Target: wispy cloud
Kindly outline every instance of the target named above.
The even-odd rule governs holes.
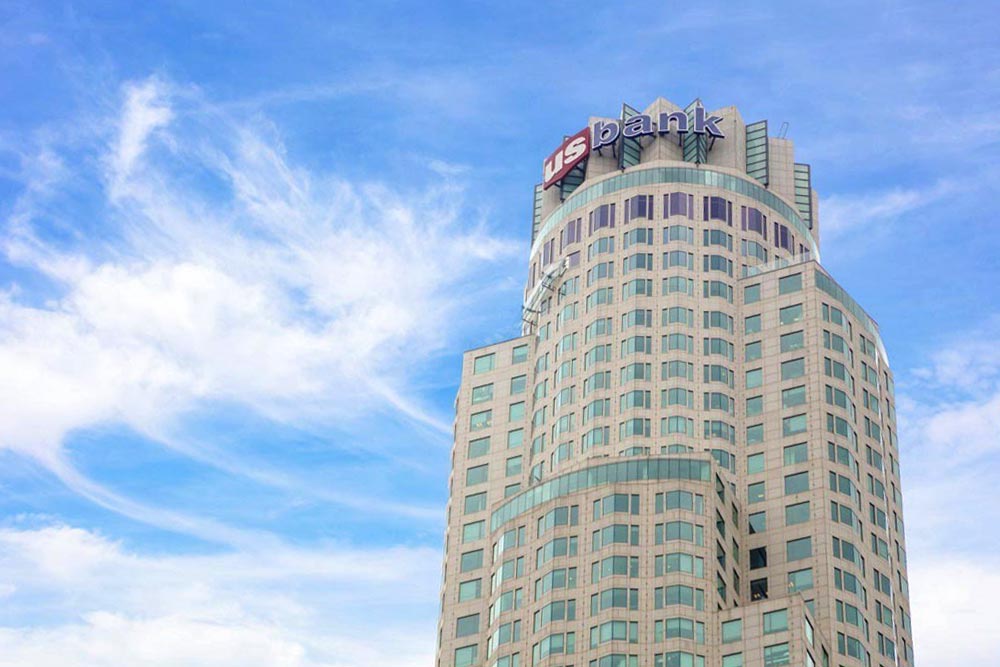
[[[60,525],[8,526],[0,530],[0,561],[7,584],[0,592],[3,602],[0,665],[113,667],[124,664],[214,667],[265,665],[280,667],[330,667],[346,665],[426,665],[432,660],[433,634],[432,611],[440,554],[428,549],[351,550],[328,544],[309,549],[274,546],[266,551],[205,556],[140,555],[98,534]],[[44,624],[25,627],[11,619],[28,619],[42,606],[49,616]],[[395,618],[391,628],[383,622],[388,614]]]
[[[447,434],[449,418],[435,413],[404,389],[407,382],[447,341],[448,324],[459,309],[493,289],[481,272],[488,263],[512,258],[519,246],[466,221],[461,187],[453,180],[441,181],[422,191],[397,191],[377,183],[355,183],[295,166],[270,123],[232,117],[204,102],[197,91],[176,87],[159,77],[125,85],[113,136],[95,139],[97,179],[105,184],[104,196],[95,206],[116,242],[112,246],[88,240],[56,247],[37,232],[32,215],[40,191],[50,198],[62,195],[51,179],[20,203],[5,240],[8,259],[60,284],[61,296],[43,304],[25,303],[10,294],[0,297],[0,362],[6,370],[0,382],[0,446],[35,458],[93,497],[81,477],[70,475],[62,447],[68,433],[94,424],[121,423],[152,437],[177,432],[185,414],[206,400],[241,404],[273,421],[309,425],[348,423],[385,409]],[[401,443],[383,456],[418,457],[419,442]],[[220,459],[201,452],[201,459],[234,470]],[[257,470],[258,481],[284,477]],[[368,510],[395,506],[385,501],[368,505]],[[319,493],[326,501],[337,502],[337,494]]]
[[[934,666],[961,665],[971,667],[990,667],[996,664],[996,657],[1000,650],[1000,638],[994,630],[1000,617],[984,600],[991,600],[1000,594],[1000,578],[996,563],[975,558],[937,557],[929,555],[925,559],[911,560],[909,571],[912,583],[913,635],[917,644],[915,658],[920,664]]]
[[[1000,464],[1000,370],[996,353],[999,331],[995,317],[956,334],[928,356],[928,365],[903,373],[897,384],[907,389],[898,399],[903,480],[906,506],[908,557],[917,659],[926,664],[992,665],[1000,648],[1000,640],[988,631],[999,618],[980,602],[1000,585],[997,572],[1000,542],[993,532],[982,528],[1000,521],[1000,510],[995,501],[996,480]]]
[[[165,99],[166,93],[163,83],[155,79],[150,79],[135,85],[129,86],[126,90],[126,96],[117,139],[113,152],[110,156],[112,175],[116,181],[128,178],[133,166],[141,157],[145,149],[150,134],[170,124],[173,114]]]
[[[870,236],[886,233],[888,227],[900,221],[906,220],[908,215],[921,208],[936,203],[957,193],[960,189],[956,183],[949,181],[940,181],[925,188],[893,188],[884,191],[845,195],[834,194],[820,199],[820,232],[824,242],[841,240],[845,237],[862,232]]]
[[[953,334],[957,339],[944,344],[927,357],[927,364],[913,370],[914,376],[929,387],[955,390],[968,394],[986,395],[1000,388],[1000,321],[1000,316],[993,316],[980,323],[971,322],[969,328],[960,334]]]
[[[952,539],[982,518],[983,513],[994,514],[1000,510],[987,500],[993,490],[988,480],[1000,466],[1000,444],[995,436],[1000,429],[1000,366],[995,351],[1000,335],[999,320],[994,317],[953,335],[952,339],[928,355],[930,364],[904,373],[898,382],[907,389],[898,399],[901,444],[906,483],[912,486],[907,496],[912,531],[907,534],[911,540],[926,541],[937,549],[955,550],[970,541]],[[966,511],[970,504],[980,504],[980,512],[974,516]],[[977,539],[1000,543],[990,534],[981,534]]]

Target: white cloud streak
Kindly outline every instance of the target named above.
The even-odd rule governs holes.
[[[939,667],[958,665],[965,667],[994,667],[1000,652],[1000,636],[995,632],[998,616],[989,603],[1000,594],[1000,579],[995,562],[987,562],[974,558],[960,558],[951,556],[911,562],[910,575],[912,583],[913,631],[916,644],[915,657],[917,664]]]
[[[860,232],[869,234],[877,233],[884,227],[892,224],[914,211],[939,201],[956,193],[959,187],[950,181],[941,181],[926,188],[896,188],[880,192],[846,195],[832,195],[822,198],[820,205],[820,231],[824,242]]]
[[[11,585],[0,591],[4,617],[27,617],[43,606],[50,616],[44,624],[0,626],[0,666],[66,667],[171,666],[220,667],[255,665],[274,667],[341,667],[349,665],[427,665],[433,657],[433,610],[440,553],[427,549],[350,550],[324,544],[310,549],[278,547],[263,551],[204,556],[139,555],[95,533],[56,524],[33,528],[9,527],[0,530],[0,566]]]
[[[168,125],[173,117],[172,112],[165,99],[163,83],[154,78],[126,88],[126,97],[117,140],[111,157],[111,170],[116,181],[127,179],[133,167],[145,151],[150,134]]]
[[[235,119],[160,77],[125,86],[120,116],[106,124],[113,131],[99,143],[103,195],[90,204],[101,214],[109,243],[85,239],[68,247],[51,242],[31,214],[41,208],[40,195],[59,195],[54,169],[42,188],[28,186],[3,239],[7,259],[60,285],[61,296],[45,303],[28,302],[11,293],[0,295],[0,446],[38,460],[83,494],[133,516],[173,530],[184,524],[136,504],[128,510],[114,493],[71,473],[63,448],[67,434],[98,424],[122,424],[204,462],[286,488],[297,483],[280,471],[242,469],[213,448],[197,451],[183,443],[183,418],[200,405],[216,401],[244,406],[272,421],[318,427],[349,424],[386,409],[446,435],[450,420],[430,411],[402,388],[447,343],[452,315],[494,289],[479,272],[489,263],[514,258],[520,248],[466,221],[462,190],[451,181],[437,181],[422,191],[400,192],[376,183],[355,184],[294,165],[274,128],[264,122]],[[366,501],[361,495],[312,489],[318,498],[369,511],[395,511],[408,502]],[[419,459],[420,440],[379,451],[382,461]],[[413,516],[432,516],[429,511],[410,507]]]
[[[906,506],[908,558],[916,660],[921,664],[984,667],[995,664],[1000,642],[990,630],[1000,619],[987,602],[999,586],[1000,542],[993,531],[983,529],[1000,521],[1000,507],[996,502],[996,482],[1000,461],[1000,447],[996,435],[1000,430],[1000,365],[995,352],[998,328],[996,318],[962,333],[929,356],[927,366],[913,371],[897,383],[908,391],[898,399],[904,492]]]

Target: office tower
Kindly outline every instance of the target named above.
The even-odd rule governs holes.
[[[883,666],[913,664],[892,376],[877,324],[819,264],[820,219],[809,166],[794,161],[792,142],[763,121],[745,124],[735,106],[707,112],[697,100],[683,109],[660,98],[643,112],[624,105],[619,118],[591,118],[587,128],[567,137],[546,162],[535,194],[521,337],[465,352],[455,423],[437,659],[438,667],[626,667]]]

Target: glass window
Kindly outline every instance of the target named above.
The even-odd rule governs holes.
[[[712,196],[705,199],[705,207],[708,213],[705,219],[710,220],[721,220],[732,224],[732,216],[731,203],[727,200],[721,197]]]
[[[755,369],[746,372],[746,388],[755,388],[762,385],[763,375],[763,369]]]
[[[510,393],[513,395],[523,393],[526,389],[527,376],[522,375],[511,378]]]
[[[474,458],[485,455],[489,452],[490,440],[487,436],[486,438],[481,438],[470,441],[468,445],[468,458]]]
[[[782,407],[785,408],[806,404],[806,389],[804,385],[782,390]]]
[[[505,476],[512,476],[520,474],[522,470],[522,456],[514,456],[506,460]]]
[[[521,345],[513,348],[512,351],[512,362],[514,364],[523,362],[527,360],[529,355],[529,345]]]
[[[765,498],[765,482],[760,482],[748,485],[748,503],[753,503],[762,502]]]
[[[785,325],[801,321],[803,316],[803,311],[802,304],[795,304],[795,305],[784,307],[779,310],[779,322],[781,325]]]
[[[804,502],[786,506],[785,511],[785,525],[789,526],[807,522],[810,517],[810,502]]]
[[[767,559],[767,551],[766,547],[758,547],[750,550],[749,557],[750,569],[758,569],[766,567],[768,562]]]
[[[456,637],[461,637],[476,634],[479,630],[479,614],[474,614],[457,618],[456,629]]]
[[[527,490],[517,503],[502,505],[496,511],[495,517],[498,522],[505,522],[522,515],[538,505],[584,488],[590,488],[598,484],[600,479],[614,479],[621,482],[637,479],[670,479],[679,478],[709,481],[711,466],[706,462],[694,460],[687,461],[678,460],[644,459],[597,464],[586,469],[565,475],[547,482],[538,484]]]
[[[466,581],[459,584],[458,598],[459,602],[467,601],[480,598],[482,590],[482,579],[476,579],[474,580]]]
[[[455,667],[469,667],[475,663],[476,663],[478,656],[478,645],[472,645],[470,646],[462,647],[455,650],[455,658],[454,663]]]
[[[474,374],[479,374],[488,372],[494,370],[495,358],[495,354],[488,354],[482,356],[476,357],[474,361]]]
[[[470,417],[470,430],[474,431],[489,428],[492,423],[492,410],[480,411],[482,412],[473,413]]]
[[[487,482],[488,476],[488,464],[483,464],[485,465],[475,466],[466,470],[466,485],[473,485]]]
[[[743,667],[743,658],[742,653],[736,653],[723,656],[722,663],[722,667]]]
[[[745,318],[744,333],[749,335],[761,332],[761,315],[753,315]]]
[[[799,291],[802,289],[802,274],[798,273],[780,278],[778,282],[779,286],[779,294],[782,295]]]
[[[757,453],[759,454],[754,454],[747,457],[747,470],[748,474],[763,473],[765,466],[765,457],[764,453]]]
[[[750,534],[763,533],[766,529],[766,512],[761,512],[753,513],[748,515],[749,525],[749,530]]]
[[[460,567],[460,571],[465,572],[483,567],[483,550],[481,549],[472,551],[461,554]]]
[[[762,345],[761,341],[755,341],[757,342],[750,343],[745,346],[745,361],[753,361],[761,358],[762,354]]]
[[[749,445],[758,444],[764,441],[764,424],[757,424],[746,427],[746,444]]]
[[[525,416],[525,402],[521,402],[510,404],[509,409],[508,421],[513,422],[523,420]]]
[[[524,441],[524,429],[514,429],[516,430],[509,431],[507,437],[507,448],[514,448],[522,446]]]
[[[813,588],[813,575],[811,567],[806,569],[790,572],[788,575],[788,589],[790,593],[793,592],[811,589]]]
[[[483,537],[485,533],[485,521],[482,520],[463,525],[463,531],[462,542],[464,543],[474,541]]]
[[[798,443],[796,444],[785,447],[783,453],[784,458],[783,461],[784,465],[792,465],[806,461],[808,458],[808,447],[807,443]]]
[[[807,429],[807,419],[805,414],[804,414],[787,417],[783,419],[783,436],[789,436],[799,434],[805,432]]]
[[[783,334],[780,338],[780,350],[782,353],[801,349],[804,347],[804,331],[797,331],[786,334]]]
[[[487,401],[492,400],[493,396],[493,384],[482,385],[472,389],[472,403],[475,404]]]
[[[760,284],[746,286],[744,289],[744,304],[750,304],[760,301]]]
[[[790,495],[803,492],[808,490],[809,486],[808,471],[785,476],[784,481],[785,495]]]
[[[767,634],[784,631],[788,630],[788,621],[787,608],[763,614],[763,633]]]
[[[468,495],[465,499],[465,513],[472,513],[485,510],[486,508],[487,494],[484,492]]]
[[[759,415],[763,412],[763,396],[757,396],[746,399],[746,415],[747,417]]]
[[[788,541],[786,545],[787,560],[791,561],[800,560],[812,556],[811,541],[811,537],[805,537],[799,539]]]
[[[738,641],[742,639],[742,619],[734,619],[736,620],[727,621],[722,623],[722,642],[726,643]]]
[[[787,361],[781,363],[781,379],[786,380],[801,377],[805,374],[805,358],[799,358]]]
[[[788,644],[786,643],[765,647],[764,652],[764,667],[782,667],[790,664],[790,660]]]

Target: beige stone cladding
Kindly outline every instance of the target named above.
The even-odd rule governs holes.
[[[769,189],[790,201],[794,201],[794,146],[791,140],[775,137],[768,137],[769,163]]]
[[[820,242],[821,236],[821,232],[819,212],[819,196],[815,189],[810,190],[810,197],[812,213],[812,226],[811,230],[818,246]]]
[[[512,560],[523,558],[525,577],[497,583],[490,596],[494,609],[506,592],[524,587],[522,611],[497,615],[498,628],[519,618],[522,624],[520,636],[508,642],[491,636],[487,647],[488,659],[504,654],[519,654],[532,664],[639,650],[640,637],[647,650],[663,650],[670,646],[686,648],[691,655],[704,655],[704,629],[714,627],[714,611],[732,600],[732,592],[718,590],[714,566],[726,553],[716,549],[722,535],[735,531],[721,487],[709,458],[620,460],[600,457],[540,485],[546,492],[541,503],[496,526],[495,539],[523,530],[523,542],[514,536],[513,546],[501,551],[492,569],[495,582]],[[667,640],[662,625],[670,619],[683,619],[691,633],[689,640]],[[697,472],[692,476],[682,469],[686,464]],[[565,480],[576,477],[585,483],[576,485]],[[703,474],[708,479],[688,479]]]
[[[764,499],[747,504],[748,515],[763,515],[766,529],[749,536],[749,550],[766,549],[767,566],[750,569],[751,580],[767,578],[772,586],[791,586],[791,574],[811,570],[812,589],[803,591],[823,627],[836,629],[828,633],[844,651],[879,656],[887,652],[885,638],[910,644],[908,599],[892,376],[874,323],[816,262],[811,261],[741,279],[742,289],[759,285],[761,301],[744,306],[743,319],[761,316],[761,332],[744,336],[744,349],[760,340],[761,357],[744,362],[744,374],[762,369],[762,385],[747,393],[763,397],[762,413],[745,417],[745,428],[763,427],[762,442],[747,445],[747,455],[763,455],[763,469],[752,473],[743,467],[748,498],[750,485],[764,483]],[[789,561],[789,543],[809,537],[809,555]],[[788,433],[790,421],[804,415],[803,431]],[[783,280],[787,286],[801,282],[801,289],[780,293]],[[792,314],[801,303],[802,315]],[[795,339],[801,331],[801,348]]]
[[[645,139],[636,165],[621,170],[613,150],[589,156],[584,181],[568,190],[557,184],[544,193],[529,260],[522,337],[466,352],[456,414],[439,630],[438,666],[700,667],[704,665],[912,665],[912,655],[893,380],[877,324],[823,269],[808,216],[817,221],[815,192],[809,192],[810,211],[795,208],[792,141],[770,138],[769,187],[745,173],[746,134],[738,110],[721,108],[727,136],[702,146],[709,158],[702,164],[686,162],[673,134]],[[660,98],[645,110],[652,114],[681,108]],[[738,618],[740,639],[723,639]]]
[[[814,667],[824,664],[831,664],[832,647],[828,639],[823,633],[802,596],[796,595],[761,601],[745,607],[738,607],[718,612],[719,635],[712,648],[712,656],[708,664],[717,665],[741,664],[745,667],[760,667],[779,661],[781,656],[787,656],[788,664]]]
[[[534,344],[530,337],[523,337],[466,352],[463,358],[462,390],[456,398],[456,414],[445,540],[445,560],[442,573],[441,616],[439,638],[441,649],[453,652],[454,647],[462,644],[462,637],[456,637],[456,620],[480,614],[477,635],[488,627],[489,574],[486,570],[491,558],[488,524],[490,507],[518,489],[523,477],[516,468],[516,457],[523,456],[525,447],[516,439],[524,432],[525,420],[515,412],[512,420],[511,407],[525,403],[532,376],[530,347]]]

